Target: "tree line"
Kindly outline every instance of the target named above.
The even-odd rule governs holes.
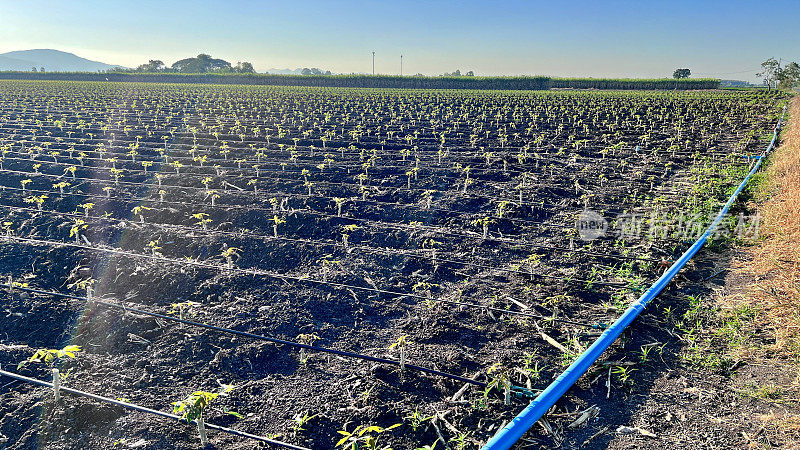
[[[109,72],[129,73],[189,73],[193,74],[202,73],[238,73],[242,74],[255,73],[252,63],[246,62],[239,62],[234,66],[229,62],[222,59],[214,58],[207,54],[200,54],[196,57],[181,59],[168,67],[162,60],[150,60],[146,63],[132,69],[120,68],[111,69]]]

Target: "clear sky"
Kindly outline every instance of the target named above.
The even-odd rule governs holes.
[[[504,0],[486,1],[401,1],[295,0],[267,1],[233,0],[224,1],[90,0],[84,1],[0,0],[0,52],[36,48],[54,48],[111,64],[134,66],[156,58],[168,63],[203,52],[233,62],[250,60],[258,71],[274,68],[317,67],[335,72],[371,72],[371,51],[375,51],[376,72],[395,75],[400,69],[400,55],[404,54],[404,73],[439,74],[457,69],[474,71],[478,75],[515,75],[668,77],[676,67],[689,67],[695,76],[753,80],[761,62],[771,56],[800,62],[800,0],[762,1],[545,1]]]

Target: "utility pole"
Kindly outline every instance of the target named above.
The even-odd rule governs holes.
[[[375,51],[372,51],[372,74],[374,77],[375,73]]]
[[[400,75],[402,78],[403,74],[403,56],[401,53],[400,58]]]

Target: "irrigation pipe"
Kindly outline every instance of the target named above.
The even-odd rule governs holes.
[[[82,249],[97,252],[124,256],[130,258],[138,258],[165,262],[185,266],[193,266],[211,270],[226,271],[232,273],[260,276],[287,281],[328,286],[401,297],[405,297],[495,312],[555,322],[565,323],[597,329],[605,329],[605,323],[593,324],[547,316],[541,314],[516,311],[468,302],[423,296],[418,294],[400,292],[383,289],[365,287],[336,282],[314,279],[303,276],[293,276],[255,269],[248,269],[229,266],[222,266],[188,259],[183,260],[154,255],[143,254],[112,248],[106,248],[60,241],[19,237],[8,235],[0,236],[0,241],[19,242],[32,245],[45,245],[57,248],[66,247]]]
[[[499,431],[483,446],[481,450],[506,450],[511,448],[574,384],[637,317],[652,300],[658,295],[686,264],[705,244],[709,238],[723,220],[728,211],[759,168],[767,154],[773,149],[786,112],[786,105],[774,131],[770,144],[757,158],[753,167],[703,234],[640,298],[633,302],[625,312],[582,354],[555,380],[543,391],[520,413],[512,421]]]
[[[132,410],[171,419],[183,423],[191,423],[196,424],[196,421],[189,422],[179,416],[133,404],[75,389],[62,386],[59,386],[58,391],[68,393]],[[256,435],[209,423],[205,423],[206,428],[216,430],[233,435],[263,442],[279,447],[300,450],[310,450],[310,449]],[[30,384],[53,389],[53,384],[33,378],[27,377],[0,369],[0,375]]]
[[[14,286],[9,291],[21,291],[85,301],[109,308],[118,309],[132,313],[156,318],[224,333],[237,335],[249,338],[292,347],[374,362],[390,365],[401,366],[401,362],[385,358],[375,357],[362,354],[295,342],[277,338],[236,330],[211,325],[147,311],[122,304],[57,292]],[[404,368],[447,378],[485,388],[487,383],[437,370],[411,364],[404,364]]]
[[[187,233],[184,237],[191,233],[209,236],[217,235],[228,236],[240,239],[247,237],[265,242],[280,241],[320,247],[329,247],[360,250],[367,253],[394,256],[400,256],[468,267],[511,273],[533,277],[557,280],[567,283],[589,284],[626,289],[625,283],[557,276],[501,267],[495,267],[486,263],[473,263],[445,258],[424,255],[395,247],[375,247],[351,244],[347,247],[339,242],[266,235],[243,229],[232,231],[209,229],[200,229],[178,224],[167,223],[139,222],[138,225],[145,225],[169,232],[182,232]],[[95,221],[93,222],[135,223],[134,220],[57,211],[0,204],[0,208],[31,213],[36,213]],[[28,191],[40,193],[54,193],[51,191],[29,190]],[[20,188],[5,188],[9,190],[17,190]]]
[[[443,226],[429,225],[416,226],[398,222],[392,222],[349,216],[339,216],[305,208],[300,209],[292,208],[289,210],[280,212],[288,214],[298,213],[334,219],[339,219],[367,224],[379,227],[413,232],[421,230],[426,230],[443,236],[463,238],[470,238],[512,245],[519,245],[548,250],[556,250],[567,251],[600,258],[630,260],[649,260],[657,263],[662,260],[640,256],[628,256],[603,253],[565,247],[539,244],[530,241],[490,236],[483,238],[481,233],[465,231],[460,233],[443,229]],[[63,192],[51,190],[31,189],[23,189],[0,185],[0,190],[9,190],[34,193],[57,194],[62,197],[67,196],[83,197],[93,199],[112,199],[127,203],[146,202],[161,205],[166,204],[187,207],[195,207],[209,209],[259,211],[274,214],[278,212],[274,209],[248,205],[228,204],[212,204],[153,199],[133,196],[125,197],[77,192]],[[63,175],[37,173],[0,168],[0,172],[12,173],[16,175],[49,177],[59,179],[64,178]],[[76,180],[91,182],[112,183],[112,180],[105,180],[77,177]],[[145,186],[139,183],[119,181],[120,184],[125,184]],[[187,189],[203,189],[187,187]],[[164,187],[178,187],[166,185]]]

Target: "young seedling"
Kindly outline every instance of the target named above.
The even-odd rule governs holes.
[[[173,314],[177,313],[181,320],[186,320],[186,317],[196,316],[196,310],[202,305],[196,302],[190,301],[182,301],[184,302],[172,303],[171,308],[168,312],[169,314]]]
[[[333,199],[336,205],[337,209],[337,217],[341,217],[342,215],[342,208],[346,201],[346,198],[334,197]]]
[[[409,337],[406,335],[401,335],[397,340],[397,341],[392,344],[388,347],[389,351],[396,347],[399,351],[400,361],[401,374],[405,370],[406,358],[406,346],[408,343],[407,338]]]
[[[469,432],[463,433],[458,433],[458,436],[452,438],[448,441],[455,444],[456,450],[465,450],[470,443],[470,437],[473,432]]]
[[[158,254],[158,250],[163,249],[161,248],[163,247],[159,246],[160,242],[160,238],[156,240],[151,240],[147,245],[147,246],[151,251],[153,256],[157,256]]]
[[[432,204],[432,199],[434,191],[432,190],[427,190],[423,191],[422,196],[425,202],[426,208],[426,209],[430,209]]]
[[[312,346],[316,341],[320,339],[320,337],[312,333],[310,334],[299,334],[297,337],[299,343],[307,345]],[[300,363],[305,364],[308,359],[308,355],[305,348],[300,348],[299,352],[300,356]]]
[[[273,233],[275,238],[279,237],[278,236],[278,225],[287,223],[286,222],[286,220],[281,218],[274,214],[273,218],[269,219],[269,220],[273,222]]]
[[[484,395],[487,396],[492,389],[495,389],[504,393],[504,401],[506,405],[511,405],[511,378],[508,369],[504,367],[499,363],[496,363],[487,370],[487,373],[492,379],[485,389]]]
[[[213,181],[212,177],[204,177],[201,181],[205,188],[205,192],[207,196],[209,192],[209,184]]]
[[[51,186],[54,188],[60,189],[59,190],[59,191],[62,195],[64,192],[64,188],[69,186],[72,184],[71,183],[63,181],[62,182],[56,183]]]
[[[18,370],[28,364],[33,363],[53,364],[55,362],[66,357],[76,359],[76,353],[81,352],[82,348],[77,345],[68,345],[61,349],[38,349],[32,356],[18,364],[17,368]]]
[[[20,182],[22,187],[23,192],[26,191],[26,186],[31,183],[32,183],[32,180],[30,179],[25,179]]]
[[[233,268],[233,262],[234,258],[238,256],[241,249],[234,247],[229,247],[221,252],[221,256],[226,260],[228,268]]]
[[[292,431],[296,436],[298,433],[306,431],[306,428],[304,428],[312,419],[318,416],[318,414],[311,415],[310,416],[308,410],[301,415],[301,413],[297,413],[293,418],[294,423]]]
[[[339,430],[338,433],[344,436],[338,441],[335,447],[349,448],[349,450],[360,450],[364,449],[373,450],[391,450],[389,446],[379,447],[378,442],[381,435],[386,432],[401,426],[403,424],[395,424],[386,428],[374,425],[362,425],[358,427],[351,432],[344,430]],[[363,448],[361,445],[363,442]]]
[[[214,207],[216,202],[216,199],[220,198],[220,194],[215,191],[216,190],[211,190],[207,192],[206,199],[210,198],[211,200],[211,206]]]
[[[111,167],[110,172],[114,178],[114,181],[117,186],[120,178],[123,177],[122,172],[120,169],[112,168]]]
[[[25,203],[30,203],[30,204],[34,203],[37,205],[37,209],[42,212],[42,206],[44,202],[48,197],[47,195],[40,195],[38,196],[34,196],[28,197],[24,199]]]
[[[70,237],[75,237],[76,243],[80,244],[80,239],[81,235],[80,234],[81,230],[85,230],[88,227],[85,222],[81,219],[75,219],[70,229]]]
[[[342,234],[343,244],[346,250],[349,248],[349,237],[351,233],[355,231],[359,228],[358,225],[354,224],[351,224],[343,226],[341,234]]]
[[[488,216],[483,218],[472,221],[472,225],[481,225],[483,232],[483,239],[487,239],[488,233],[489,225],[495,223],[496,221]]]
[[[90,210],[94,208],[95,204],[91,202],[87,202],[85,203],[77,205],[84,210],[84,217],[88,217],[89,213]]]
[[[509,201],[500,201],[497,206],[497,216],[502,219],[504,216],[507,210],[509,205],[513,205],[513,203]]]
[[[227,395],[234,387],[231,385],[222,385],[220,391],[216,393],[201,391],[194,392],[184,400],[172,403],[174,412],[182,414],[181,418],[188,422],[196,421],[198,431],[200,438],[201,444],[204,448],[208,442],[205,429],[204,414],[211,404],[217,397]]]
[[[204,213],[196,213],[191,215],[191,217],[197,220],[196,224],[202,226],[203,230],[207,230],[208,224],[211,223],[211,219],[210,219],[208,214]]]
[[[131,211],[133,214],[139,216],[140,220],[140,223],[145,223],[144,217],[143,215],[145,211],[152,209],[152,208],[147,207],[143,206],[135,206]]]
[[[414,432],[417,432],[419,428],[421,428],[425,422],[432,420],[435,416],[425,416],[420,413],[418,409],[414,409],[416,410],[403,418],[409,423],[409,424]]]

